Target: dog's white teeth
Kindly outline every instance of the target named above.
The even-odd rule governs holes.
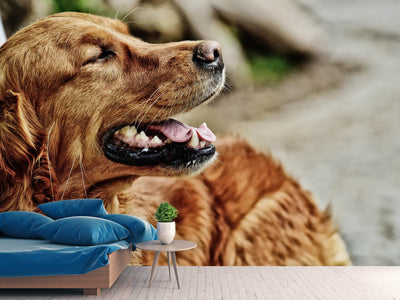
[[[131,137],[137,134],[137,130],[136,130],[135,126],[126,126],[116,132],[117,133],[123,134],[124,135],[128,137]]]
[[[142,152],[148,152],[149,148],[147,147],[146,147],[142,149]]]
[[[133,134],[137,134],[137,130],[135,126],[130,126],[129,128],[131,133],[132,132]]]
[[[161,145],[162,143],[161,139],[159,139],[159,138],[156,134],[156,137],[155,135],[151,141],[152,144],[155,145]]]
[[[146,132],[142,131],[135,137],[136,140],[141,141],[148,141],[149,139],[145,133]]]
[[[199,148],[204,148],[206,145],[206,141],[200,141],[199,145],[201,147]]]
[[[118,133],[126,135],[126,134],[129,129],[129,128],[130,127],[126,126],[124,127],[119,130],[118,129]]]
[[[197,148],[199,144],[199,138],[196,130],[194,129],[192,129],[192,136],[189,142],[188,141],[188,145],[192,147],[193,148]]]

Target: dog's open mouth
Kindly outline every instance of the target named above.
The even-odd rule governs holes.
[[[202,163],[209,160],[215,153],[215,148],[211,143],[217,139],[212,131],[204,123],[197,128],[192,127],[188,125],[173,119],[169,119],[161,123],[153,124],[147,124],[137,127],[133,125],[129,125],[111,130],[103,138],[103,144],[106,157],[112,161],[134,166],[139,166],[163,164],[180,168]]]

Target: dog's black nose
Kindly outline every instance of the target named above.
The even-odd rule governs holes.
[[[210,69],[215,69],[217,68],[222,70],[224,65],[222,57],[221,47],[219,43],[214,41],[204,41],[197,45],[194,49],[194,54],[193,59],[196,65],[203,68]]]

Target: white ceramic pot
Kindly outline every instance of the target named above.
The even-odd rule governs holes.
[[[157,231],[158,239],[160,240],[161,244],[170,244],[173,240],[175,236],[175,222],[157,222]]]

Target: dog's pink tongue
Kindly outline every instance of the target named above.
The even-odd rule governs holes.
[[[216,137],[214,133],[207,127],[206,123],[202,123],[196,130],[200,138],[206,141],[211,143],[216,141]]]
[[[200,139],[211,143],[216,141],[216,137],[212,131],[207,127],[205,123],[204,123],[197,128],[192,127],[179,121],[172,119],[168,119],[164,124],[160,125],[153,125],[149,128],[161,131],[164,135],[174,142],[180,142],[180,143],[189,141],[193,135],[193,131],[197,132]]]

